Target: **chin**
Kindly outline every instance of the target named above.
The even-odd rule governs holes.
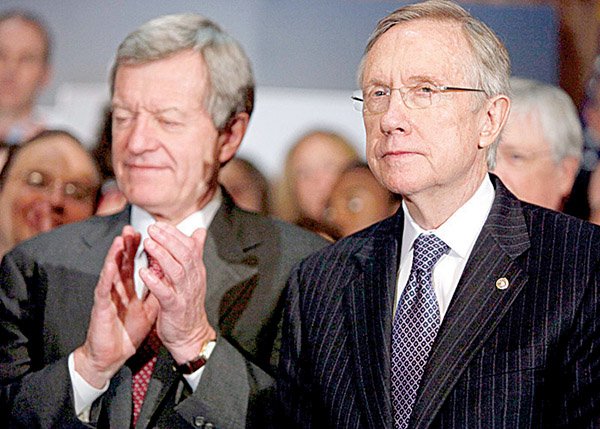
[[[141,207],[145,209],[149,208],[158,207],[167,207],[170,205],[170,201],[166,201],[162,195],[156,195],[156,193],[148,195],[148,193],[132,192],[127,194],[127,201],[132,204]]]

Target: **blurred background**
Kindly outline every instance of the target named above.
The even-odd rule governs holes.
[[[109,99],[107,77],[114,53],[120,41],[140,24],[156,16],[169,13],[196,12],[213,19],[240,41],[253,62],[258,89],[255,112],[240,154],[254,163],[270,178],[280,175],[285,154],[294,141],[308,129],[318,128],[332,130],[344,136],[364,155],[364,138],[361,115],[353,109],[349,98],[356,86],[355,75],[366,41],[377,20],[406,2],[366,0],[204,0],[172,0],[167,2],[156,0],[101,1],[85,0],[1,0],[0,11],[15,8],[29,10],[42,17],[50,29],[54,45],[52,63],[54,70],[53,80],[40,99],[42,109],[75,134],[90,148],[95,145],[100,133],[103,110]],[[506,44],[512,58],[514,74],[560,85],[570,94],[578,105],[583,102],[585,83],[598,50],[600,5],[598,0],[498,1],[468,1],[460,3],[492,27]]]

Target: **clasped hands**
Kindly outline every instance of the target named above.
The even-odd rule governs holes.
[[[148,228],[149,238],[144,241],[144,250],[158,262],[165,275],[160,278],[145,267],[140,270],[140,276],[150,292],[141,298],[136,294],[134,279],[134,259],[141,237],[131,226],[125,226],[121,235],[115,238],[105,259],[96,288],[89,326],[85,343],[74,351],[75,370],[91,385],[100,390],[135,352],[155,324],[157,335],[179,365],[195,358],[203,346],[217,337],[215,331],[208,322],[205,309],[206,285],[206,270],[202,260],[206,233],[206,229],[198,229],[189,238],[169,224],[158,222]]]

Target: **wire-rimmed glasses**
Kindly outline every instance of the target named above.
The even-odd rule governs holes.
[[[65,197],[80,202],[92,199],[96,192],[97,188],[89,186],[76,182],[64,182],[45,173],[37,170],[32,170],[19,177],[22,182],[29,187],[39,192],[49,194],[58,186]]]
[[[440,94],[456,91],[479,92],[486,92],[481,89],[450,86],[437,86],[427,83],[423,83],[415,85],[396,88],[392,88],[382,85],[372,85],[368,87],[363,91],[356,91],[351,98],[355,109],[370,114],[379,114],[388,110],[392,91],[396,90],[400,92],[402,99],[407,107],[411,109],[424,109],[437,104]]]

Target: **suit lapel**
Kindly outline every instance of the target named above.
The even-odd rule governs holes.
[[[129,204],[125,209],[118,213],[104,218],[105,222],[102,228],[97,228],[88,232],[87,234],[82,236],[81,238],[88,248],[93,249],[97,255],[102,267],[106,254],[114,238],[121,233],[123,227],[130,222],[130,208]]]
[[[235,337],[244,342],[243,332],[235,332],[235,328],[246,315],[244,311],[257,284],[258,268],[258,261],[251,250],[256,249],[261,243],[264,236],[269,233],[261,225],[257,224],[252,228],[244,228],[239,213],[226,193],[223,204],[212,223],[208,233],[204,256],[208,285],[206,306],[209,322],[220,331],[222,335],[240,334],[242,337]]]
[[[390,393],[390,359],[392,306],[396,281],[398,249],[398,240],[402,234],[403,217],[401,209],[399,214],[381,223],[371,236],[358,244],[359,248],[355,256],[357,262],[358,272],[347,289],[346,300],[348,331],[350,335],[351,352],[355,365],[357,392],[368,423],[367,427],[390,427],[392,421]]]
[[[527,274],[522,270],[517,258],[529,248],[529,235],[519,202],[507,192],[501,183],[496,182],[496,197],[490,213],[470,256],[432,349],[422,380],[411,418],[410,427],[419,428],[429,427],[445,400],[473,357],[479,350],[512,304],[527,281]],[[499,278],[506,278],[509,282],[509,287],[503,290],[495,287]]]

